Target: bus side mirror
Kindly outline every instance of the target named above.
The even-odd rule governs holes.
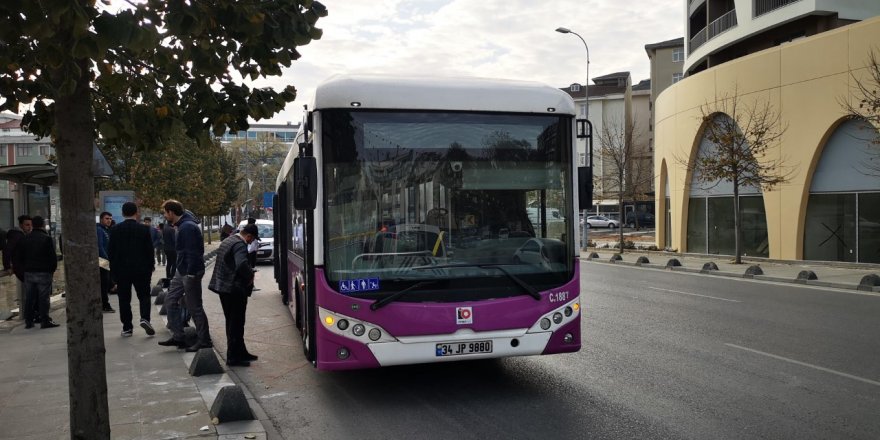
[[[579,209],[583,210],[588,208],[593,205],[592,198],[593,186],[592,171],[592,167],[578,167],[578,171]]]
[[[293,200],[295,210],[312,210],[316,208],[317,192],[317,170],[316,159],[313,157],[299,157],[294,160],[294,195]]]

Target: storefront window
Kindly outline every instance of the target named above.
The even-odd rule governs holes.
[[[810,194],[805,225],[804,246],[804,256],[806,260],[838,261],[856,262],[856,230],[855,226],[856,204],[856,194]]]
[[[880,263],[880,193],[863,193],[859,194],[858,213],[858,247],[859,261],[867,263]]]
[[[733,197],[713,197],[707,199],[708,205],[708,253],[715,254],[733,255],[735,253],[734,230],[734,212]]]
[[[706,198],[691,198],[689,201],[688,215],[687,252],[694,253],[706,253]]]

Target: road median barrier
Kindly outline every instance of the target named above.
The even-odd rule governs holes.
[[[750,265],[745,271],[743,275],[743,277],[751,278],[757,275],[764,275],[763,271],[760,266],[756,265]]]
[[[701,271],[701,272],[705,272],[718,271],[719,269],[716,263],[710,261],[703,264]]]
[[[879,286],[880,288],[880,275],[874,274],[869,274],[862,277],[857,289],[861,291],[880,291]]]
[[[650,264],[648,257],[644,256],[639,256],[635,264],[637,266],[641,266],[646,264]]]
[[[665,267],[669,269],[682,266],[681,262],[677,259],[676,258],[672,258],[667,261]]]
[[[217,355],[213,349],[214,348],[201,348],[196,353],[189,367],[189,374],[192,376],[200,376],[212,374],[222,374],[225,372],[219,362]]]
[[[613,263],[620,261],[622,261],[622,256],[618,253],[616,253],[611,256],[609,261]]]
[[[254,414],[249,405],[246,397],[242,389],[239,385],[229,385],[220,389],[215,400],[211,406],[209,413],[214,424],[242,421],[255,420]]]
[[[798,273],[795,282],[801,283],[805,283],[809,280],[818,280],[818,277],[814,271],[810,270],[803,270]]]

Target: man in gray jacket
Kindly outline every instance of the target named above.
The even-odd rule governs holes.
[[[208,288],[212,291],[219,294],[226,322],[227,348],[226,364],[230,366],[249,366],[251,361],[257,360],[257,356],[253,355],[248,352],[244,342],[244,330],[247,301],[253,288],[254,274],[247,260],[247,245],[258,238],[258,228],[254,225],[247,225],[238,234],[232,235],[225,239],[218,248],[214,269]]]

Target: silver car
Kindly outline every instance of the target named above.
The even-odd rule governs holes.
[[[600,227],[615,228],[618,226],[618,222],[601,215],[593,215],[587,217],[587,224],[591,227]]]

